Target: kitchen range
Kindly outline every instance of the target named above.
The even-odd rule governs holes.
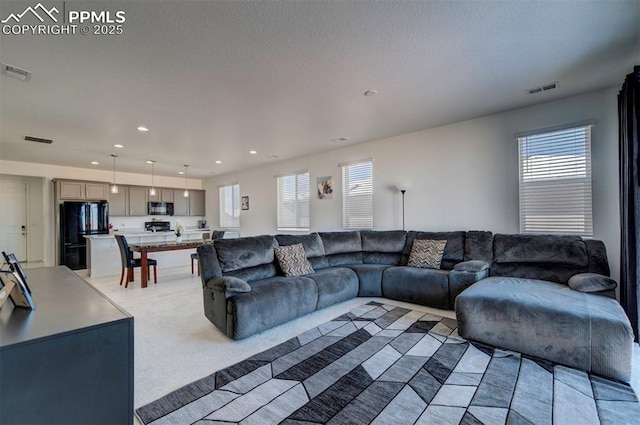
[[[144,223],[144,227],[146,231],[155,232],[171,232],[170,223],[169,221],[149,221]]]

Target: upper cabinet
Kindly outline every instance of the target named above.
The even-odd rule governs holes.
[[[174,216],[185,216],[189,215],[189,198],[185,198],[183,195],[183,189],[173,189]]]
[[[68,180],[56,180],[56,186],[57,198],[61,200],[109,200],[109,183],[74,181]]]
[[[190,207],[189,215],[194,216],[205,216],[205,191],[201,190],[191,190],[189,199]]]
[[[189,197],[185,198],[183,194],[183,189],[161,188],[156,188],[156,196],[149,196],[149,187],[143,186],[120,186],[117,194],[110,193],[109,183],[54,179],[57,200],[109,200],[109,216],[148,216],[147,202],[174,202],[174,216],[205,216],[205,190],[189,190]]]
[[[148,188],[144,187],[129,186],[129,216],[147,216]]]
[[[129,188],[120,186],[117,194],[110,194],[109,199],[109,216],[125,216],[129,215]]]

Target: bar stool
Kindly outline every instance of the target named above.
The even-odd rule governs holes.
[[[224,238],[225,231],[218,230],[214,230],[211,235],[211,240],[220,239]],[[192,253],[190,257],[191,259],[191,273],[194,274],[194,261],[197,261],[198,259],[197,253]],[[203,236],[203,240],[207,241],[209,238],[209,234],[204,232]],[[200,272],[199,263],[198,265],[197,272],[198,276],[200,276]]]

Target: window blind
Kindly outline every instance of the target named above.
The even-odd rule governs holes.
[[[239,184],[231,185],[219,187],[219,227],[222,229],[239,229],[240,225],[240,205]]]
[[[373,201],[372,197],[373,191],[372,177],[373,167],[372,161],[366,161],[362,162],[342,165],[343,222],[343,229],[373,229]]]
[[[519,146],[520,227],[521,233],[571,234],[589,237],[593,236],[591,170],[591,125],[582,126],[524,136],[517,138]]]
[[[309,172],[302,173],[277,177],[277,226],[278,230],[309,230]]]

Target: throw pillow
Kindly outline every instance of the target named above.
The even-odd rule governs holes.
[[[275,255],[278,261],[280,267],[286,276],[299,276],[309,274],[314,272],[307,258],[302,243],[292,245],[276,247],[274,249]]]
[[[604,291],[614,289],[616,288],[617,282],[612,278],[602,275],[594,273],[580,273],[571,277],[568,282],[569,287],[574,290],[587,293]]]
[[[475,273],[483,271],[490,267],[490,264],[484,261],[480,260],[471,260],[459,263],[454,266],[454,270],[466,272],[473,272]]]
[[[447,241],[445,240],[414,240],[413,243],[411,252],[408,261],[408,266],[413,267],[439,269]]]

